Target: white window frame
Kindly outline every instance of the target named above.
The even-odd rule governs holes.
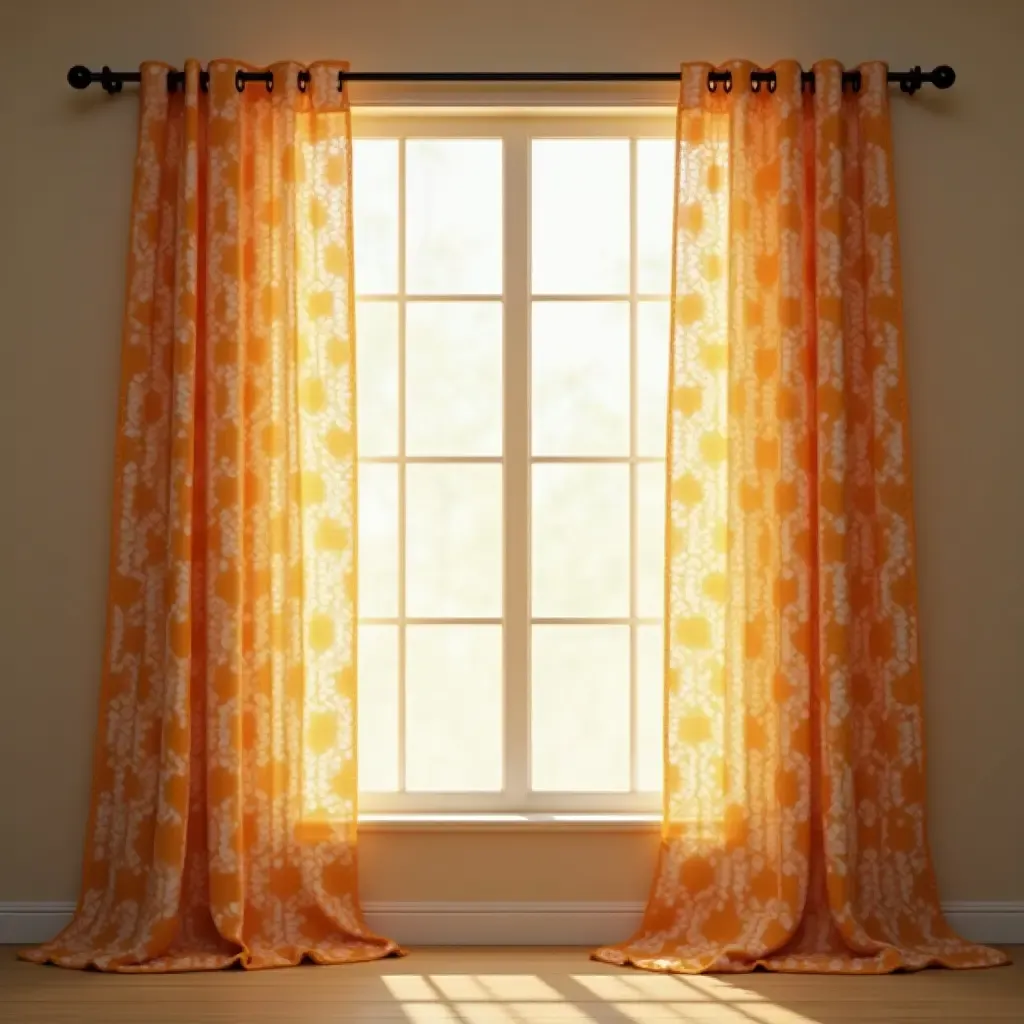
[[[357,295],[357,302],[397,301],[399,314],[398,361],[399,457],[365,458],[360,462],[406,463],[494,463],[503,465],[503,585],[502,618],[418,619],[405,616],[405,474],[399,474],[399,592],[397,618],[359,618],[362,624],[495,624],[503,626],[504,756],[503,791],[460,793],[360,792],[360,816],[366,820],[397,815],[652,815],[662,809],[661,792],[558,793],[530,792],[530,649],[532,624],[630,625],[632,784],[637,776],[637,626],[661,621],[636,617],[637,533],[637,464],[665,461],[637,455],[636,367],[639,301],[669,299],[669,295],[640,293],[637,286],[637,139],[672,139],[675,133],[674,108],[642,112],[590,108],[457,110],[354,108],[353,139],[399,138],[399,202],[398,293]],[[630,306],[631,418],[629,455],[621,458],[537,457],[532,462],[583,463],[630,463],[630,549],[631,575],[629,618],[533,619],[531,609],[531,547],[530,358],[531,262],[530,225],[531,140],[539,138],[630,138],[630,289],[620,294],[540,295],[545,301],[628,301]],[[499,295],[410,295],[405,288],[405,139],[434,138],[500,138],[503,143],[503,293]],[[503,454],[499,457],[405,457],[405,401],[406,303],[408,299],[434,301],[503,301]],[[405,632],[399,627],[399,778],[404,785],[405,707]]]

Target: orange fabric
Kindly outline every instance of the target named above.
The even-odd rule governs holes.
[[[106,649],[82,891],[74,921],[51,942],[23,954],[26,959],[122,972],[282,966],[308,957],[322,964],[371,959],[398,952],[394,943],[369,933],[359,909],[356,880],[355,623],[355,472],[350,127],[347,98],[336,90],[339,65],[314,65],[305,92],[297,87],[298,64],[275,65],[273,93],[259,83],[235,90],[235,62],[212,62],[208,93],[200,89],[198,63],[188,62],[185,89],[168,94],[165,65],[143,65],[123,348]]]
[[[886,67],[863,65],[861,90],[843,89],[838,63],[817,64],[815,90],[803,92],[797,64],[777,64],[777,90],[751,91],[749,63],[734,62],[732,90],[707,88],[708,64],[684,65],[679,113],[667,514],[665,816],[660,860],[641,929],[628,943],[596,951],[597,959],[669,972],[776,970],[873,974],[936,964],[967,968],[1007,963],[1002,952],[963,942],[945,923],[940,907],[925,831],[925,770],[906,387]]]

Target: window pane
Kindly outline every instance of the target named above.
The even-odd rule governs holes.
[[[502,293],[502,141],[495,139],[411,139],[406,142],[406,215],[407,289],[410,293],[495,294]]]
[[[358,465],[359,526],[358,535],[358,573],[359,615],[364,618],[383,618],[397,616],[399,583],[398,560],[399,514],[398,503],[398,466],[363,462]]]
[[[664,463],[642,463],[637,466],[637,615],[642,618],[662,618],[664,614],[665,590],[664,550],[666,469]]]
[[[630,679],[629,628],[624,626],[542,626],[533,626],[531,685],[531,782],[534,791],[621,792],[630,789]]]
[[[407,614],[413,617],[500,617],[502,602],[502,470],[500,465],[451,465],[415,464],[407,466]]]
[[[675,142],[667,139],[639,140],[637,144],[637,202],[638,288],[641,293],[669,294],[671,279],[671,252],[674,204]]]
[[[406,345],[406,450],[409,455],[451,456],[502,455],[502,306],[501,302],[410,303],[407,308]]]
[[[533,613],[535,617],[616,617],[629,615],[629,465],[536,464],[532,475],[533,539],[532,575]]]
[[[666,439],[669,368],[669,303],[660,301],[647,301],[638,303],[637,400],[637,455],[666,458]]]
[[[503,784],[503,698],[502,633],[501,626],[473,625],[413,626],[407,628],[406,713],[406,788],[412,791],[448,792],[467,791],[499,791]]]
[[[359,788],[361,792],[395,792],[399,787],[398,766],[399,719],[398,714],[398,631],[396,626],[360,625],[358,632],[358,756]]]
[[[394,139],[360,139],[353,142],[353,193],[355,276],[357,293],[397,293],[398,286],[398,141]]]
[[[357,302],[357,339],[356,344],[358,441],[359,455],[363,457],[394,456],[398,454],[398,313],[397,302]]]
[[[532,281],[535,294],[622,293],[629,292],[630,230],[630,196],[629,141],[624,139],[533,140],[532,148]]]
[[[638,790],[660,792],[663,788],[663,728],[664,676],[663,631],[661,626],[643,625],[638,627],[637,640],[637,786]]]
[[[625,302],[534,302],[532,310],[532,448],[534,455],[629,455],[629,404],[630,400],[629,307]]]

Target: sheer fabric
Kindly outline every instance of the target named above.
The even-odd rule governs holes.
[[[187,63],[185,88],[169,94],[165,65],[143,65],[123,347],[106,646],[82,892],[73,922],[51,942],[23,954],[26,959],[115,971],[158,971],[291,965],[306,957],[326,964],[375,958],[398,951],[366,928],[357,899],[355,716],[356,535],[351,143],[347,98],[336,89],[340,64],[314,64],[306,89],[298,88],[298,64],[275,64],[273,92],[257,82],[236,90],[237,63],[215,60],[204,92],[198,62]]]
[[[929,852],[925,818],[925,768],[906,380],[886,66],[862,65],[859,92],[842,85],[842,68],[833,61],[816,64],[814,91],[803,89],[797,63],[776,64],[777,89],[751,90],[749,63],[733,62],[731,90],[708,91],[706,64],[684,65],[678,121],[667,499],[665,818],[660,859],[641,929],[629,942],[597,951],[597,959],[672,972],[772,970],[876,973],[929,966],[978,967],[1006,963],[1004,954],[960,940],[942,916]]]

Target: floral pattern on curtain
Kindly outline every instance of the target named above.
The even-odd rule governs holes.
[[[814,90],[805,89],[796,63],[776,64],[776,89],[751,87],[749,63],[731,62],[732,88],[708,89],[709,64],[684,64],[678,122],[667,494],[665,808],[660,859],[641,929],[629,942],[596,951],[598,960],[669,972],[774,970],[874,974],[937,965],[965,968],[1007,963],[1004,953],[962,941],[943,919],[930,857],[925,822],[925,763],[907,394],[887,72],[880,62],[860,67],[860,88],[843,87],[841,66],[831,61],[816,64]]]
[[[149,62],[141,68],[141,112],[135,173],[123,346],[106,645],[82,891],[73,922],[52,941],[21,955],[30,960],[124,972],[283,966],[309,958],[323,964],[372,959],[398,952],[395,944],[368,931],[357,899],[355,706],[356,534],[351,136],[347,97],[336,88],[340,64],[316,64],[302,89],[296,64],[275,64],[273,91],[258,82],[236,89],[237,62],[213,61],[203,90],[198,62],[188,61],[184,88],[169,93],[166,66]]]

